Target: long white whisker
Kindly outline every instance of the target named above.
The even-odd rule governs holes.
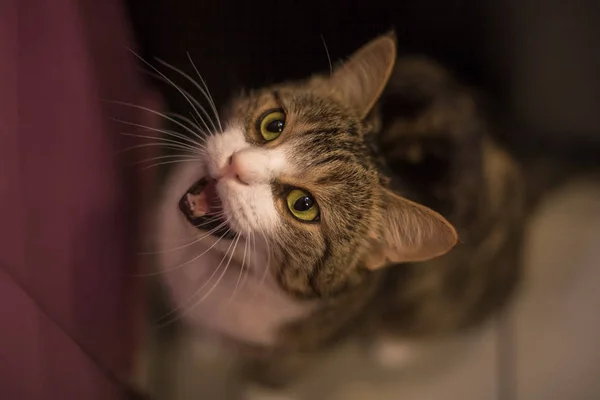
[[[228,254],[235,241],[232,240],[224,256],[209,278],[205,281],[201,287],[197,289],[194,293],[185,303],[181,305],[176,307],[157,321],[160,321],[169,316],[179,311],[181,311],[183,315],[194,307],[194,305],[186,310],[184,308],[194,300],[202,291],[208,284],[212,279],[220,268]],[[160,325],[165,327],[165,324],[169,324],[177,319],[176,316],[175,319]],[[219,240],[223,238],[229,231],[228,230]],[[202,300],[199,301],[194,304],[199,304]],[[218,242],[217,240],[213,246]]]
[[[146,107],[126,102],[116,101],[109,101],[112,103],[130,107],[138,109],[160,116],[173,123],[179,126],[190,133],[196,137],[200,140],[206,140],[200,136],[197,132],[180,122],[175,119],[157,111]],[[135,126],[139,124],[128,123]],[[117,120],[118,122],[122,122],[127,123],[126,121],[121,121]]]
[[[255,255],[256,253],[256,247],[255,236],[254,232],[251,232],[250,237],[251,242],[252,240],[252,252],[251,254]],[[248,265],[247,269],[246,267],[246,272],[242,280],[241,284],[241,288],[243,288],[250,274],[250,265]],[[249,259],[252,260],[252,258]],[[251,260],[249,263],[250,264]]]
[[[188,131],[193,133],[201,142],[198,142],[189,137],[177,132],[172,131],[164,129],[157,128],[151,127],[141,124],[131,122],[117,119],[112,119],[115,121],[127,125],[141,128],[148,131],[156,132],[175,137],[179,138],[195,145],[199,145],[203,142],[206,142],[206,139],[198,135],[188,128],[187,127]],[[183,123],[179,125],[184,126]]]
[[[200,109],[205,116],[209,119],[209,121],[213,127],[213,131],[211,130],[202,116],[197,113],[205,130],[204,132],[200,127],[200,123],[195,116],[193,117],[198,130],[206,134],[211,134],[216,128],[214,123],[202,105],[193,95],[183,88],[179,88],[179,91],[184,93],[188,98],[187,100],[193,102],[196,107]],[[166,80],[163,76],[150,72],[144,71],[149,75],[158,80],[171,84],[167,78]],[[170,68],[176,68],[159,59],[156,60],[161,62]],[[179,115],[180,117],[184,116]],[[220,120],[219,123],[220,126]]]
[[[211,124],[214,130],[211,130],[203,117],[195,109],[197,115],[200,119],[202,124],[206,130],[206,132],[211,132],[216,129],[214,122],[213,122],[205,109],[199,101],[189,92],[182,88],[177,89],[187,97],[188,102],[192,102],[196,107],[202,111],[202,114],[204,114]],[[148,74],[156,79],[160,80],[169,84],[172,84],[169,80],[160,75],[154,73],[148,72]],[[160,59],[156,58],[156,60],[171,69],[176,69],[176,68],[165,62]],[[200,122],[196,121],[197,125],[200,126]]]
[[[199,228],[200,228],[208,224],[215,222],[215,220],[221,219],[225,217],[225,213],[226,212],[222,211],[210,215],[209,220],[204,222],[197,225],[193,225],[194,227]],[[217,229],[223,226],[228,220],[226,217],[227,221],[223,221],[217,228]]]
[[[227,263],[224,269],[221,274],[208,292],[198,301],[196,305],[202,303],[212,292],[220,282],[227,271],[234,254],[241,235],[237,234],[235,241],[235,244],[232,251]],[[227,256],[227,252],[224,257],[223,260]],[[233,240],[232,243],[233,245]]]
[[[216,106],[205,81],[200,74],[198,69],[193,61],[189,52],[187,52],[187,56],[195,71],[204,86],[206,90],[206,92],[202,91],[205,97],[206,97],[210,104],[214,113],[221,132],[223,132],[223,129],[221,123],[220,117],[217,110]]]
[[[330,70],[330,75],[334,74],[333,73],[333,68],[331,59],[329,51],[323,35],[321,33],[321,38],[325,49],[329,64]]]
[[[186,248],[205,239],[207,237],[213,234],[221,228],[226,225],[227,221],[226,221],[209,231],[199,238],[194,239],[193,241],[177,247],[166,250],[157,251],[151,252],[138,252],[137,255],[157,255],[164,254],[172,252]],[[224,212],[216,213],[213,219],[204,223],[194,226],[198,228],[215,220],[214,218],[219,218],[223,216]],[[172,268],[174,269],[180,268],[178,267]],[[165,271],[170,271],[170,269]]]
[[[199,146],[198,144],[194,144],[194,146],[171,139],[162,137],[157,137],[137,134],[124,132],[120,132],[121,135],[146,139],[153,140],[157,143],[166,144],[164,145],[171,144],[181,146],[193,152],[199,152],[203,150],[205,146]]]
[[[143,138],[154,140],[158,142],[161,141],[165,142],[169,141],[173,141],[177,144],[193,146],[194,148],[201,149],[205,149],[205,144],[195,142],[184,136],[181,136],[175,132],[169,131],[162,131],[166,136],[149,136],[141,135],[141,133],[148,132],[150,131],[145,128],[141,131],[125,132],[120,132],[121,135],[128,136]],[[174,139],[183,139],[187,139],[184,141],[176,140]]]
[[[194,123],[199,124],[199,123],[196,118],[193,114],[193,113],[190,112],[190,116],[191,116],[194,122]]]
[[[202,149],[194,149],[193,151],[188,148],[181,145],[170,144],[160,143],[143,143],[145,144],[135,145],[122,150],[115,152],[116,155],[120,154],[134,150],[147,147],[161,147],[165,149],[179,150],[179,151],[192,153],[193,154],[197,154],[198,150],[202,151]]]
[[[166,112],[165,114],[173,118],[178,119],[190,125],[191,128],[197,130],[197,131],[205,134],[205,133],[200,126],[197,120],[196,121],[194,116],[194,121],[178,113],[172,112]]]
[[[164,269],[158,272],[155,272],[143,274],[137,274],[136,276],[144,277],[145,276],[153,276],[160,275],[177,270],[197,260],[210,251],[229,231],[229,228],[225,234],[224,234],[217,240],[207,249],[200,254],[196,256],[190,260],[172,268]],[[204,238],[217,231],[226,224],[224,223],[218,227],[214,228],[211,232],[206,234],[204,237],[197,240],[184,246],[181,246],[180,249],[194,244],[199,242]],[[173,251],[172,249],[168,251]]]
[[[270,268],[271,257],[271,253],[269,244],[264,232],[260,231],[265,241],[265,243],[267,247],[267,263],[263,271],[263,273],[258,285],[254,287],[253,295],[252,295],[251,299],[254,299],[254,297],[257,293],[257,291],[261,289],[264,284],[266,278]]]
[[[156,58],[156,60],[164,66],[178,73],[193,84],[206,96],[204,92],[195,81],[184,72],[180,69],[160,59]],[[186,91],[186,95],[190,97],[189,98],[193,100],[196,105],[202,110],[202,112],[211,124],[212,128],[216,131],[217,129],[212,119],[206,110],[200,104],[196,99],[187,92]],[[200,115],[198,116],[204,121]]]
[[[127,125],[140,127],[145,131],[149,132],[153,131],[157,131],[171,137],[177,138],[196,145],[202,145],[207,141],[204,137],[196,135],[192,137],[176,131],[153,127],[136,123],[132,123],[128,121],[119,120],[113,119],[116,121]],[[184,118],[178,115],[177,118]],[[188,120],[190,124],[194,123]],[[195,141],[196,137],[199,141]]]
[[[239,284],[241,279],[243,275],[246,256],[249,238],[245,240],[243,257],[242,261],[239,275],[233,292],[229,300],[229,304],[233,299],[238,289]]]
[[[159,70],[144,59],[132,50],[129,50],[141,61],[152,69],[161,76],[179,92],[187,101],[200,118],[202,119],[199,113],[194,104],[186,94],[182,90],[182,89],[171,80]],[[206,127],[208,131],[209,130],[207,125]]]
[[[184,160],[189,159],[195,158],[194,159],[198,159],[198,158],[191,155],[162,155],[164,156],[159,156],[153,157],[135,162],[133,165],[143,164],[144,163],[156,161],[166,159],[180,159]]]
[[[141,168],[141,170],[146,170],[157,167],[163,165],[176,164],[180,163],[193,162],[198,162],[198,158],[190,158],[192,159],[176,160],[166,161],[155,163],[151,165]]]
[[[203,252],[199,255],[192,258],[192,259],[185,262],[176,267],[169,269],[163,271],[167,272],[178,269],[190,264],[197,260],[205,254],[216,245],[216,243],[224,237],[223,235],[221,238],[220,238],[212,245],[207,250]],[[229,221],[230,220],[225,220],[227,221],[222,222],[219,226],[215,228],[213,233],[226,226]],[[203,237],[209,236],[208,234]],[[226,231],[229,232],[229,229]]]

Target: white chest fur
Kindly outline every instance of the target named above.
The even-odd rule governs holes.
[[[252,240],[240,239],[237,243],[209,236],[193,227],[178,209],[178,201],[188,188],[204,174],[202,163],[186,163],[183,167],[173,173],[166,186],[159,206],[156,247],[158,252],[159,266],[177,312],[190,325],[245,342],[262,345],[273,344],[280,327],[287,322],[305,316],[312,308],[310,303],[298,301],[286,295],[279,287],[272,275],[276,260],[267,256],[265,240],[258,235]]]

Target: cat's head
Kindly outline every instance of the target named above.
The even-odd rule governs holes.
[[[215,237],[225,236],[224,240],[234,240],[236,236],[265,238],[277,261],[274,273],[284,291],[301,296],[325,296],[335,293],[360,278],[363,272],[380,268],[392,262],[422,261],[444,254],[457,242],[456,232],[446,220],[434,211],[409,201],[390,191],[375,164],[365,136],[371,128],[368,117],[387,83],[396,59],[396,43],[393,35],[385,35],[371,41],[328,75],[315,76],[304,81],[274,85],[234,99],[223,118],[223,129],[207,136],[194,185],[186,192],[179,193],[181,210],[191,224],[197,225],[200,235],[210,230]]]

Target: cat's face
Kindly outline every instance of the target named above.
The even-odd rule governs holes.
[[[331,295],[358,281],[364,271],[380,267],[390,262],[423,260],[443,254],[456,243],[456,232],[441,216],[428,209],[405,200],[386,188],[364,137],[370,128],[365,119],[384,88],[395,61],[395,41],[386,35],[371,42],[330,76],[315,77],[304,82],[278,85],[260,90],[234,100],[223,117],[223,129],[207,135],[194,178],[194,184],[179,194],[179,208],[191,226],[195,226],[200,236],[210,234],[223,242],[259,238],[267,242],[275,262],[273,273],[283,291],[299,296],[314,297]]]

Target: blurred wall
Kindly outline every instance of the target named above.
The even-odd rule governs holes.
[[[509,141],[529,140],[530,144],[542,139],[559,148],[579,140],[600,142],[600,130],[595,114],[600,108],[600,81],[597,77],[600,66],[600,3],[596,0],[452,0],[349,1],[345,0],[280,2],[273,0],[245,2],[215,2],[188,0],[128,0],[134,28],[147,57],[158,56],[192,73],[185,52],[190,51],[218,101],[226,99],[233,90],[306,75],[313,72],[327,70],[328,62],[321,38],[323,34],[333,60],[338,60],[374,36],[393,27],[397,30],[400,53],[419,53],[431,56],[444,63],[465,81],[483,90],[487,95],[495,115],[509,125],[502,133]],[[172,90],[167,97],[171,107],[182,108],[183,103]]]
[[[501,68],[501,74],[509,90],[508,100],[510,113],[522,123],[551,136],[566,136],[572,139],[590,139],[600,142],[600,123],[598,117],[600,110],[600,3],[596,0],[502,0],[496,3],[492,2],[487,10],[490,23],[490,59]]]

